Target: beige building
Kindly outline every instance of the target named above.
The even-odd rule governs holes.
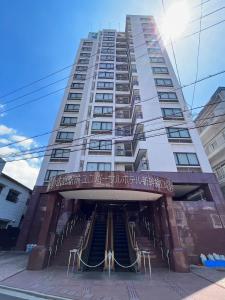
[[[215,172],[220,184],[224,196],[225,198],[225,87],[219,87],[215,92],[205,107],[201,111],[196,119],[196,124],[197,124],[201,139],[210,163],[213,170]],[[208,124],[212,124],[209,126],[204,126]]]

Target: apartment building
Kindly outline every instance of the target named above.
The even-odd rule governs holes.
[[[135,225],[144,234],[144,225],[150,231],[149,250],[153,242],[155,251],[159,248],[162,254],[162,259],[167,256],[174,270],[183,272],[188,271],[189,264],[199,262],[199,253],[220,252],[224,249],[225,204],[216,178],[213,173],[196,128],[184,99],[183,94],[153,17],[149,16],[127,15],[124,33],[107,29],[94,33],[89,33],[88,38],[81,40],[65,93],[53,129],[34,191],[17,248],[23,249],[28,242],[39,244],[32,253],[29,265],[30,269],[44,268],[47,255],[50,262],[55,263],[48,249],[54,249],[57,238],[74,215],[80,213],[93,218],[90,229],[95,237],[95,226],[100,226],[106,234],[99,238],[99,242],[108,238],[108,233],[114,228],[114,235],[106,244],[116,245],[118,228],[129,228],[130,220],[136,220]],[[92,252],[93,246],[86,256],[89,262],[96,263],[104,256],[105,247],[102,247],[101,254]],[[116,258],[124,259],[121,253],[131,245],[124,245],[113,249]],[[128,237],[120,241],[119,245],[125,241],[131,242]],[[98,241],[97,230],[96,237],[88,245]],[[142,249],[140,237],[138,248]],[[130,257],[127,252],[124,257]],[[133,260],[129,258],[127,264]]]
[[[196,125],[197,125],[200,137],[205,150],[212,168],[217,177],[223,193],[225,199],[225,125],[225,87],[219,87],[212,96],[206,106],[200,112],[198,116],[195,121]],[[214,124],[210,126],[210,124]]]

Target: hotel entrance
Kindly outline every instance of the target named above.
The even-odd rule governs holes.
[[[151,271],[151,267],[167,267],[182,272],[186,272],[188,268],[185,256],[180,244],[172,204],[173,186],[169,180],[143,172],[138,173],[126,172],[83,172],[65,174],[54,177],[48,186],[47,195],[47,212],[40,231],[38,245],[31,253],[28,266],[29,269],[39,269],[53,264],[67,266],[67,272],[76,271],[102,271],[113,272],[121,271],[142,272]]]

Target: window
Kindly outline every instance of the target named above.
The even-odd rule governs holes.
[[[155,84],[158,86],[173,87],[173,84],[171,79],[157,78],[155,80]]]
[[[60,131],[62,132],[58,132],[56,138],[57,140],[61,140],[66,141],[68,142],[73,140],[74,134],[73,132],[64,132]]]
[[[82,96],[82,93],[69,93],[68,98],[68,100],[81,100]]]
[[[93,123],[92,121],[92,131],[111,131],[112,129],[112,123],[110,122],[98,122],[94,121]]]
[[[114,54],[115,50],[111,48],[111,49],[106,48],[102,48],[101,51],[101,53],[110,54]]]
[[[127,57],[123,56],[120,56],[116,57],[116,62],[123,62],[127,63],[128,61]]]
[[[105,107],[101,106],[96,106],[94,107],[94,111],[93,115],[96,116],[111,117],[113,113],[113,109],[110,105],[110,107],[106,106]]]
[[[126,64],[120,64],[118,65],[117,63],[116,68],[116,70],[123,71],[127,71],[128,69],[128,65]]]
[[[112,72],[99,72],[98,74],[98,78],[102,78],[113,79],[114,77],[114,73]]]
[[[74,74],[74,78],[73,76],[74,80],[85,80],[86,76],[85,74]]]
[[[113,94],[109,93],[96,93],[95,97],[95,101],[98,102],[113,102]]]
[[[87,165],[87,171],[111,171],[111,163],[92,162],[88,162]]]
[[[10,189],[7,195],[6,200],[11,202],[16,203],[18,201],[18,197],[20,193],[18,191],[11,189]]]
[[[84,83],[72,83],[71,86],[72,89],[83,89],[84,87]]]
[[[80,72],[87,71],[88,67],[86,66],[77,66],[76,69],[76,71],[82,71]]]
[[[83,44],[83,46],[92,46],[93,43],[89,41],[84,41]]]
[[[112,82],[97,82],[97,89],[108,89],[112,90],[114,87],[114,83]]]
[[[0,193],[1,193],[5,186],[2,184],[0,184]]]
[[[171,127],[167,127],[169,128],[166,128],[166,130],[168,138],[190,138],[190,134],[188,130],[189,129],[183,128]]]
[[[131,71],[133,72],[137,72],[136,65],[135,64],[131,64]]]
[[[89,64],[89,59],[79,59],[78,62],[78,64]]]
[[[129,91],[129,84],[123,83],[120,83],[116,84],[116,91]]]
[[[162,101],[166,100],[169,101],[173,101],[177,102],[177,96],[175,92],[158,92],[159,101],[160,100],[164,100]]]
[[[80,57],[90,58],[91,54],[89,53],[80,53]]]
[[[114,64],[112,63],[100,63],[99,65],[99,69],[114,69]]]
[[[105,31],[104,34],[104,36],[108,35],[109,36],[115,36],[115,31]]]
[[[159,48],[148,48],[148,53],[151,54],[162,54],[161,49]]]
[[[66,104],[64,110],[66,112],[79,112],[80,105],[78,104]]]
[[[165,63],[165,61],[164,57],[150,57],[150,62],[153,63]]]
[[[102,45],[102,47],[114,47],[115,43],[109,42],[103,42]]]
[[[176,161],[176,165],[189,166],[199,166],[199,163],[196,153],[174,153],[175,161]]]
[[[58,159],[63,158],[67,158],[65,159],[69,158],[70,153],[70,149],[53,149],[51,154],[51,158],[55,158]]]
[[[90,150],[98,151],[100,150],[107,151],[111,151],[112,149],[112,141],[110,140],[90,140],[89,149]]]
[[[112,55],[101,55],[100,57],[101,61],[114,61],[114,56]]]
[[[45,177],[45,181],[48,181],[53,177],[64,173],[64,170],[47,170]]]
[[[153,73],[154,74],[169,74],[168,69],[167,67],[152,67]]]
[[[128,73],[117,73],[116,76],[116,80],[129,80],[129,76]]]
[[[112,37],[103,36],[103,41],[115,41],[115,39],[116,38]]]
[[[183,114],[180,108],[162,108],[163,117],[166,119],[174,119],[179,118],[177,119],[183,118]]]
[[[84,51],[91,51],[93,49],[90,47],[82,47],[81,50]]]
[[[127,51],[125,50],[116,50],[116,55],[127,55]]]
[[[72,126],[76,126],[77,120],[77,118],[75,117],[62,117],[60,125]]]

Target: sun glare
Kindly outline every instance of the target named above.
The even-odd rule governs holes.
[[[186,1],[182,0],[181,1],[177,1],[175,2],[168,8],[163,16],[162,21],[162,27],[161,25],[162,35],[164,40],[167,41],[171,38],[174,39],[178,37],[183,33],[187,26],[188,21],[189,23],[190,17],[189,8]]]

